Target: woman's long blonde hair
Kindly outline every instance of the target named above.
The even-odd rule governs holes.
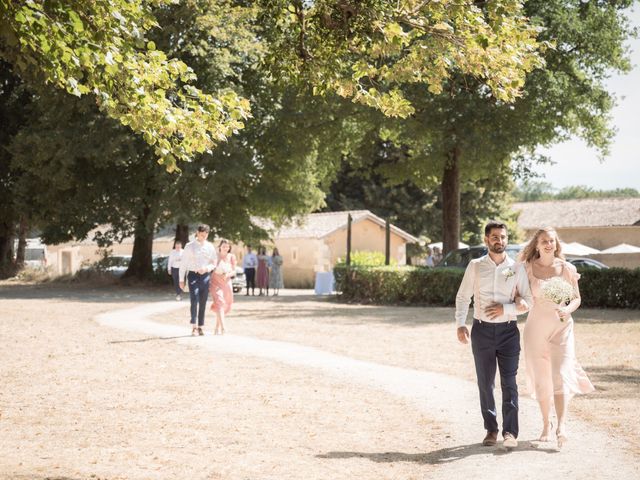
[[[532,239],[527,244],[519,255],[520,259],[524,262],[530,262],[540,257],[537,247],[539,236],[545,233],[554,235],[556,240],[556,249],[553,256],[564,260],[564,256],[562,253],[562,249],[559,236],[553,227],[545,227],[536,231]]]

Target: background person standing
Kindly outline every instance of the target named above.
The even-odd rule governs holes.
[[[269,285],[273,292],[273,295],[276,296],[279,294],[279,289],[284,288],[283,281],[283,271],[282,273],[283,257],[279,253],[278,249],[274,247],[271,259],[271,271],[269,281]]]
[[[269,271],[271,264],[271,258],[267,255],[265,247],[262,246],[258,248],[257,262],[258,260],[257,273],[257,286],[259,289],[259,295],[262,296],[263,294],[263,288],[266,292],[267,297],[269,293]]]
[[[255,295],[255,289],[256,285],[255,282],[257,262],[257,257],[252,251],[251,246],[247,246],[247,252],[242,260],[246,283],[246,295],[249,296],[249,287],[252,291],[252,295]]]
[[[216,265],[217,256],[215,248],[212,243],[207,241],[210,229],[208,225],[201,224],[197,228],[196,234],[196,239],[190,242],[185,246],[179,274],[181,279],[179,288],[184,289],[184,279],[186,273],[189,288],[191,307],[190,311],[191,315],[192,335],[205,335],[202,328],[204,325],[206,303],[208,299],[209,292],[211,271],[213,271]]]
[[[176,294],[176,301],[181,301],[183,291],[180,285],[180,280],[185,277],[180,277],[180,267],[183,255],[182,242],[178,240],[175,240],[173,248],[168,258],[167,269],[170,276],[171,274]]]

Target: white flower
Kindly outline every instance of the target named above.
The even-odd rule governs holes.
[[[513,276],[515,275],[515,271],[510,268],[509,268],[502,270],[501,274],[505,277],[505,280],[507,280]]]
[[[215,269],[215,273],[222,275],[224,275],[231,272],[230,265],[225,262],[221,262]]]
[[[552,278],[543,282],[541,289],[543,298],[547,299],[558,305],[567,305],[575,296],[575,292],[573,286],[560,277],[552,277]]]

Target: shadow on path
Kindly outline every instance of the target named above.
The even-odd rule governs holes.
[[[547,454],[559,453],[559,451],[555,448],[545,446],[529,441],[522,441],[516,449],[508,450],[501,447],[485,447],[477,443],[466,445],[445,448],[425,453],[382,452],[376,453],[337,451],[315,456],[318,458],[327,459],[338,459],[365,458],[377,463],[410,462],[421,464],[436,465],[451,463],[457,461],[476,455],[484,455],[491,454],[497,456],[513,454],[523,451],[536,451]]]
[[[107,342],[110,344],[116,344],[135,343],[139,343],[157,340],[170,340],[182,338],[189,338],[194,337],[190,334],[185,335],[174,336],[164,337],[157,337],[157,336],[139,339],[123,340],[113,341]]]

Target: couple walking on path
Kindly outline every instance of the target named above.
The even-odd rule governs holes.
[[[518,414],[518,394],[516,380],[520,350],[520,334],[517,324],[517,315],[529,311],[524,331],[524,341],[527,387],[539,404],[543,424],[539,442],[548,442],[552,438],[551,407],[555,407],[557,426],[555,433],[558,449],[567,441],[566,419],[569,401],[574,394],[591,392],[595,389],[576,360],[572,313],[581,305],[578,284],[579,275],[574,266],[564,260],[559,239],[554,229],[549,227],[538,230],[521,254],[521,262],[517,263],[506,254],[508,236],[506,224],[490,221],[485,228],[485,243],[488,249],[487,255],[471,261],[466,270],[456,298],[456,320],[458,340],[466,345],[470,340],[475,364],[481,409],[486,435],[482,443],[487,447],[497,444],[498,430],[497,412],[493,393],[497,368],[499,370],[502,394],[503,444],[506,448],[517,448],[519,431]],[[474,303],[471,334],[465,325],[470,301],[473,296]]]
[[[184,289],[184,282],[185,274],[189,286],[192,335],[204,335],[205,310],[207,301],[210,293],[213,301],[211,308],[216,314],[216,322],[214,334],[225,334],[225,317],[230,311],[233,301],[232,279],[235,274],[236,264],[236,258],[231,252],[231,245],[228,240],[222,239],[219,243],[217,251],[213,244],[207,240],[210,230],[209,226],[202,224],[197,227],[196,238],[185,246],[179,270],[180,289]]]

